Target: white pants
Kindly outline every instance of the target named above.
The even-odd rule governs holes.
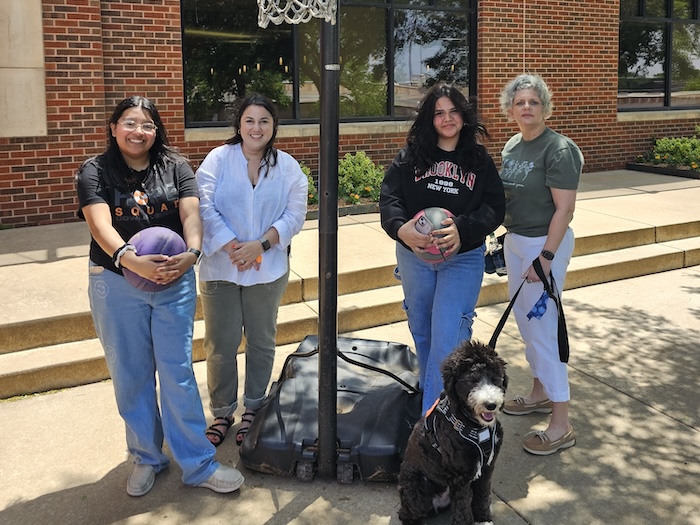
[[[526,358],[530,366],[532,376],[541,382],[550,400],[554,402],[567,402],[570,398],[567,364],[560,361],[558,349],[558,313],[555,303],[549,299],[545,313],[540,319],[534,318],[528,320],[527,315],[543,293],[544,289],[542,282],[525,283],[513,307],[514,315],[521,335],[525,343]],[[512,298],[523,280],[523,276],[532,262],[540,254],[547,237],[526,237],[509,232],[505,237],[504,253],[508,274],[509,296]],[[567,268],[574,250],[574,232],[569,228],[556,252],[551,268],[560,296],[564,287]]]

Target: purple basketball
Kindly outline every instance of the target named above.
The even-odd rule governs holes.
[[[135,246],[138,255],[162,254],[171,256],[182,253],[186,250],[186,243],[179,234],[168,228],[160,226],[153,226],[144,229],[132,236],[129,243]],[[150,280],[146,279],[123,267],[122,270],[125,278],[131,285],[141,290],[149,292],[156,292],[164,290],[171,286],[175,281],[165,284],[158,284]]]
[[[415,227],[421,233],[428,235],[434,230],[438,230],[444,228],[441,222],[448,218],[453,218],[454,216],[449,210],[438,207],[431,207],[420,211],[413,217],[417,220]],[[422,253],[414,252],[417,256],[426,262],[434,264],[448,260],[458,252],[459,246],[448,255],[444,255],[437,247],[432,246]]]

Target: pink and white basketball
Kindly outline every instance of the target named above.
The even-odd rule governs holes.
[[[178,233],[166,227],[158,226],[153,226],[144,229],[132,236],[128,243],[135,246],[138,255],[162,254],[170,256],[184,252],[186,249],[186,243]],[[141,290],[149,292],[156,292],[164,290],[170,287],[175,281],[163,285],[144,278],[124,267],[122,270],[125,278],[131,285]]]
[[[417,221],[415,227],[421,233],[428,235],[433,231],[441,229],[445,227],[442,223],[445,219],[455,217],[450,211],[439,207],[430,207],[418,212],[414,217]],[[432,246],[425,252],[414,252],[418,257],[427,262],[432,263],[439,263],[447,260],[457,253],[458,249],[453,250],[450,254],[444,255],[436,246]]]

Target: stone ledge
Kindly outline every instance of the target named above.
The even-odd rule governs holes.
[[[644,172],[653,173],[663,175],[668,175],[696,179],[700,179],[700,172],[690,169],[681,169],[668,166],[643,164],[637,163],[627,163],[626,168],[630,170]]]

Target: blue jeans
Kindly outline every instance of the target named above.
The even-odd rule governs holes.
[[[95,328],[104,350],[107,365],[112,378],[118,410],[125,423],[127,446],[136,463],[152,465],[157,473],[169,465],[169,458],[161,452],[165,437],[175,460],[182,469],[184,484],[196,485],[208,479],[218,467],[215,457],[215,449],[205,436],[206,422],[199,393],[192,366],[192,338],[196,299],[195,273],[191,269],[169,288],[155,293],[141,291],[130,285],[124,277],[91,262],[88,294]],[[156,371],[158,375],[160,393],[160,411],[156,387]]]
[[[444,360],[462,341],[471,339],[473,320],[476,315],[475,308],[482,284],[484,269],[484,246],[454,256],[447,261],[434,264],[424,262],[410,250],[397,243],[396,254],[404,295],[404,309],[407,314],[409,327],[413,337],[419,364],[420,384],[423,391],[423,412],[427,411],[438,397],[443,388],[440,366]]]

